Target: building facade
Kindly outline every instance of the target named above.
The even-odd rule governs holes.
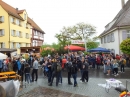
[[[31,29],[31,38],[30,36],[31,40],[31,45],[32,47],[39,46],[43,45],[44,39],[44,34],[45,34],[43,30],[42,32],[42,30],[32,19],[28,18],[28,22],[31,23],[32,28]]]
[[[20,47],[29,47],[33,45],[31,45],[32,43],[32,36],[31,32],[32,34],[32,29],[34,29],[34,28],[38,30],[40,29],[42,33],[44,33],[38,26],[38,25],[32,23],[36,23],[33,21],[34,22],[30,22],[31,20],[28,16],[27,12],[25,11],[27,10],[18,10],[18,8],[14,8],[7,4],[1,0],[0,1],[0,48],[4,48],[17,49],[17,53],[20,54]]]
[[[120,50],[120,45],[122,41],[128,38],[130,38],[130,15],[129,17],[130,13],[130,0],[128,0],[126,4],[123,5],[125,6],[121,5],[123,6],[122,8],[113,20],[105,26],[105,28],[104,32],[99,35],[100,39],[100,46],[104,48],[108,49],[113,53],[118,54],[122,54],[122,52]]]

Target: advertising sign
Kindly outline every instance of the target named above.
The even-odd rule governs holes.
[[[84,44],[84,41],[80,40],[71,40],[71,44]]]

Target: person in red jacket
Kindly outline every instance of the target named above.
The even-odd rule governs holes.
[[[96,59],[97,69],[99,69],[101,64],[101,59],[100,55],[97,55]]]
[[[62,68],[64,69],[66,62],[67,64],[67,59],[64,57],[63,56],[62,63]]]

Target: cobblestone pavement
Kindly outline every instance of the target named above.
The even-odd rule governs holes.
[[[79,72],[77,80],[78,84],[78,87],[73,87],[73,85],[68,85],[68,84],[65,72],[63,72],[63,83],[57,87],[56,88],[55,80],[54,78],[53,86],[48,86],[47,79],[48,78],[43,78],[42,70],[41,72],[39,69],[39,78],[37,82],[34,82],[29,85],[27,85],[26,89],[24,86],[19,92],[18,97],[55,97],[57,96],[54,96],[60,94],[56,97],[63,97],[61,94],[62,93],[64,95],[70,95],[68,96],[63,96],[66,97],[119,97],[119,92],[118,92],[113,88],[110,89],[109,93],[108,93],[104,90],[106,89],[97,85],[100,84],[104,84],[106,83],[105,79],[114,78],[119,80],[124,84],[122,85],[126,85],[126,80],[130,80],[130,75],[129,77],[130,69],[126,69],[126,72],[124,73],[118,73],[120,74],[116,77],[115,77],[112,75],[108,76],[103,74],[101,69],[100,71],[94,69],[90,71],[89,76],[90,74],[89,82],[87,83],[81,83],[80,80],[80,74]],[[43,90],[42,92],[39,92],[39,96],[29,96],[28,94],[32,95],[36,95],[38,92],[39,88]],[[130,90],[130,84],[128,84],[128,90]],[[54,91],[52,92],[51,93],[53,95],[49,95],[50,93],[50,91]],[[73,83],[73,79],[71,79],[72,81]],[[44,91],[47,90],[49,91]],[[80,96],[83,95],[85,96]],[[47,95],[45,94],[49,94]],[[40,95],[41,94],[43,95]]]
[[[102,84],[106,83],[104,78],[90,78],[88,83],[80,83],[79,80],[80,80],[78,77],[77,81],[78,79],[78,87],[73,87],[72,85],[68,85],[67,82],[67,78],[63,78],[63,83],[57,87],[56,88],[55,82],[54,80],[53,86],[48,86],[47,81],[47,79],[45,78],[39,78],[37,82],[34,82],[29,85],[28,84],[26,89],[25,86],[23,89],[19,91],[18,97],[39,97],[37,96],[28,96],[24,95],[28,92],[32,95],[34,95],[39,92],[36,91],[32,89],[34,89],[40,86],[42,88],[44,87],[48,89],[53,89],[53,93],[51,94],[55,94],[56,93],[57,95],[57,91],[54,90],[60,90],[62,93],[62,91],[67,92],[66,95],[68,95],[68,93],[71,93],[71,95],[74,94],[84,95],[88,97],[118,97],[119,95],[119,93],[113,88],[111,88],[108,94],[105,90],[105,88],[98,86],[98,84]],[[127,79],[119,79],[125,86],[125,83]],[[51,96],[42,96],[45,97],[56,97],[53,95]],[[46,94],[50,94],[50,91],[46,91]],[[70,96],[73,97],[81,97],[79,96]],[[130,91],[130,85],[128,85],[129,89]],[[71,97],[69,96],[63,96],[65,97]],[[43,95],[45,95],[44,92]],[[62,97],[62,96],[58,96],[61,97]],[[64,92],[63,94],[65,94]],[[31,91],[32,90],[34,91]],[[32,92],[29,92],[30,91]],[[59,91],[58,92],[59,94]]]
[[[35,88],[27,93],[23,95],[19,96],[22,97],[86,97],[88,96],[84,96],[77,94],[75,94],[71,93],[58,90],[48,88],[42,87],[38,87],[36,88]]]

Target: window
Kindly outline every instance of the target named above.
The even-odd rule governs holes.
[[[16,31],[15,30],[11,30],[11,36],[16,36]]]
[[[19,37],[23,38],[22,37],[22,33],[23,32],[19,31]]]
[[[20,25],[20,22],[17,18],[16,20],[16,24],[19,25]]]
[[[3,42],[0,43],[1,48],[5,48],[5,43]]]
[[[26,20],[26,14],[24,14],[24,20]]]
[[[105,36],[104,39],[104,43],[108,42],[107,41],[107,36]]]
[[[130,38],[130,31],[128,31],[127,34],[127,38]]]
[[[0,36],[4,36],[5,32],[4,34],[4,29],[0,29]]]
[[[11,18],[11,23],[16,24],[15,22],[15,18],[11,17],[10,20]]]
[[[16,34],[18,37],[20,36],[19,31],[17,31]]]
[[[4,16],[0,16],[0,23],[3,23],[4,21]]]
[[[112,33],[111,36],[111,42],[114,42],[115,41],[114,37],[114,33]]]
[[[27,30],[29,27],[29,25],[27,23],[26,26]]]
[[[27,32],[26,34],[26,38],[29,38],[29,34]]]
[[[16,43],[16,48],[20,48],[20,43]]]
[[[15,48],[15,43],[13,42],[12,41],[11,46],[12,49]]]
[[[107,43],[111,42],[110,41],[110,35],[107,35]]]

